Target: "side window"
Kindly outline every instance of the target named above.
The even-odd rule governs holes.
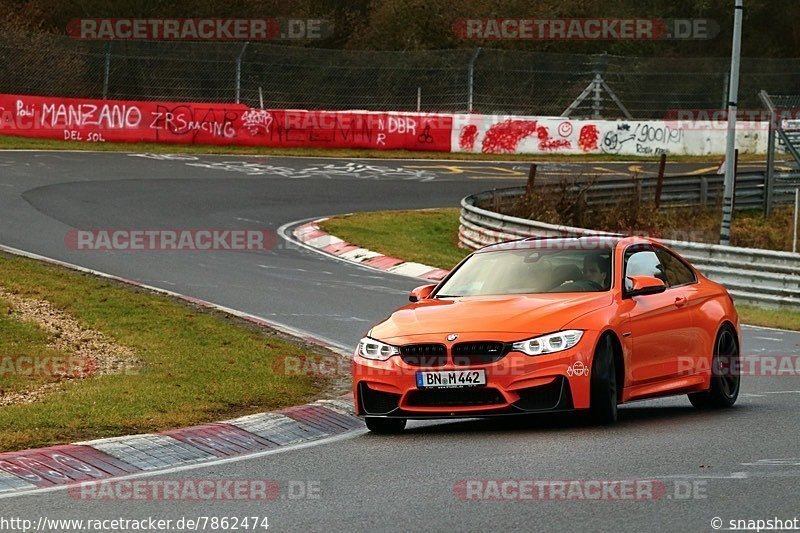
[[[667,283],[664,268],[655,252],[650,248],[642,249],[628,250],[625,255],[625,286],[626,290],[632,289],[632,283],[627,276],[649,276],[658,278]]]
[[[673,255],[664,249],[657,248],[656,252],[665,269],[668,287],[694,283],[696,280],[694,273],[686,265]]]

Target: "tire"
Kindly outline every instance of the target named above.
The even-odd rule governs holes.
[[[698,409],[720,409],[732,407],[737,400],[740,386],[738,337],[734,328],[726,324],[718,333],[715,341],[711,367],[712,371],[711,382],[709,390],[701,392],[688,394],[691,404]]]
[[[615,423],[618,417],[617,384],[614,355],[610,337],[606,335],[597,346],[593,360],[591,371],[589,420],[594,425],[610,425]]]
[[[378,434],[396,434],[402,432],[406,425],[406,419],[400,418],[390,418],[366,417],[365,420],[366,425],[369,431]]]

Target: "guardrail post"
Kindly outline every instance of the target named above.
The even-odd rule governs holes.
[[[660,159],[657,180],[655,194],[655,206],[657,209],[660,207],[661,197],[663,186],[664,177],[666,161],[666,153],[662,153]]]
[[[700,206],[706,207],[708,203],[708,178],[705,176],[700,176]]]
[[[797,248],[797,243],[798,221],[798,212],[800,209],[800,188],[795,189],[795,197],[794,216],[793,221],[794,225],[793,230],[793,243],[792,252],[796,254]]]
[[[530,196],[533,194],[535,179],[537,170],[537,166],[534,162],[530,166],[529,170],[527,183],[526,190],[527,195]]]

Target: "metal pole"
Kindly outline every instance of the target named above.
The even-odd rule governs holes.
[[[728,71],[726,71],[723,77],[722,104],[721,108],[724,109],[727,107],[728,97],[728,91],[730,80],[730,75]]]
[[[260,109],[264,109],[263,95],[263,91],[261,86],[259,86],[259,97]]]
[[[738,170],[739,152],[738,147],[734,153],[735,153],[734,160],[734,170],[733,177],[734,175],[733,186],[732,202],[731,209],[734,213],[736,209],[736,193],[737,185],[736,178],[738,174]]]
[[[655,196],[655,206],[657,209],[660,208],[661,198],[662,193],[665,170],[666,161],[667,157],[665,153],[662,153],[660,159],[658,171],[656,187]]]
[[[107,99],[109,85],[110,67],[111,51],[110,49],[111,43],[107,43],[105,48],[104,71],[103,94],[103,100]]]
[[[598,73],[596,73],[594,81],[593,106],[593,118],[597,119],[601,119],[602,104],[601,93],[602,81],[603,83],[602,76]]]
[[[795,253],[797,252],[797,243],[798,221],[798,210],[800,210],[800,188],[797,188],[795,192],[794,220],[793,235],[793,243],[792,252]]]
[[[775,124],[777,119],[777,115],[774,110],[770,110],[770,116],[768,130],[768,138],[766,170],[764,188],[764,205],[763,209],[765,218],[771,214],[773,190],[774,178],[775,138]]]
[[[241,73],[241,61],[249,42],[245,42],[236,60],[235,90],[235,103],[239,104],[240,102]]]
[[[418,87],[417,90],[417,112],[419,113],[421,109],[421,87]]]
[[[743,0],[735,0],[734,27],[732,47],[730,85],[729,89],[726,160],[722,214],[722,219],[720,233],[720,245],[730,245],[730,231],[734,189],[735,157],[734,153],[736,140],[735,133],[737,107],[741,45]]]
[[[481,51],[481,47],[478,47],[473,54],[470,60],[468,68],[468,94],[467,111],[472,114],[473,108],[473,101],[474,79],[474,66],[477,59]]]

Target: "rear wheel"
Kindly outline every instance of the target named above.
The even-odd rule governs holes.
[[[711,385],[708,391],[688,394],[689,399],[693,406],[700,409],[714,409],[727,408],[733,406],[738,397],[740,385],[739,358],[739,350],[737,336],[733,327],[726,325],[720,331],[715,342],[714,354],[712,358],[712,368]]]
[[[365,420],[366,425],[369,431],[380,434],[394,434],[402,432],[406,425],[406,419],[400,418],[390,418],[366,417]]]
[[[609,425],[617,422],[617,385],[615,364],[613,351],[610,336],[605,336],[601,341],[596,349],[591,370],[590,395],[590,405],[589,416],[592,423],[598,425]]]

